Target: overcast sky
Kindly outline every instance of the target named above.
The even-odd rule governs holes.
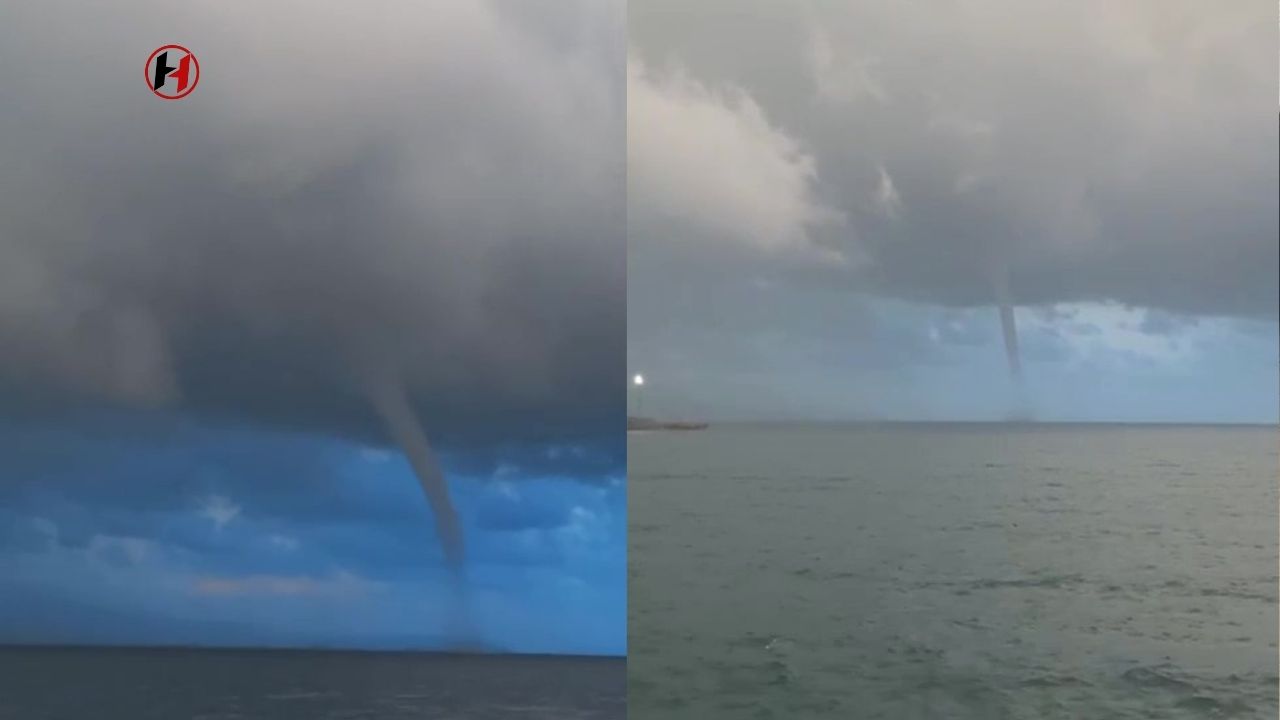
[[[1274,422],[1278,419],[1277,28],[1272,0],[1233,3],[979,0],[810,2],[637,0],[629,4],[628,202],[629,366],[646,375],[646,412],[713,418],[1001,419],[1024,404],[1041,419],[1226,422]],[[1010,381],[997,307],[1003,297],[1015,308],[1025,389]]]
[[[97,627],[116,640],[292,641],[377,644],[429,641],[441,631],[440,558],[425,498],[370,405],[369,382],[387,376],[402,384],[444,462],[471,547],[469,567],[485,642],[543,652],[622,652],[624,645],[624,469],[625,259],[625,17],[621,0],[395,3],[377,7],[288,1],[261,6],[147,1],[123,7],[65,2],[29,3],[7,8],[0,32],[0,442],[0,457],[0,597],[10,602],[0,637],[76,639],[64,629]],[[202,72],[195,92],[175,103],[153,97],[140,71],[152,49],[173,42],[195,52]],[[234,634],[173,619],[243,624]]]

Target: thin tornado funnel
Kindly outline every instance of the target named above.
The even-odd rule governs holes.
[[[391,373],[380,373],[371,380],[369,394],[375,409],[384,422],[391,437],[406,455],[428,500],[435,519],[435,524],[448,566],[456,577],[461,578],[465,558],[463,538],[457,515],[449,494],[449,490],[427,438],[409,401],[407,392],[399,376]]]
[[[465,547],[458,516],[451,499],[448,487],[426,435],[410,402],[407,390],[400,375],[394,372],[372,372],[367,375],[369,397],[392,439],[404,452],[425,494],[434,517],[438,535],[453,582],[453,597],[446,604],[451,641],[457,650],[477,647],[479,635],[472,615],[464,571]]]
[[[1001,300],[999,307],[999,313],[1006,355],[1011,375],[1015,382],[1020,381],[1022,374],[1015,315],[1012,305],[1006,300]]]
[[[1005,351],[1011,377],[1017,383],[1021,382],[1022,371],[1015,314],[1008,287],[1008,268],[1001,268],[996,270],[993,277],[994,289],[997,301]]]
[[[1034,415],[1023,377],[1015,310],[1008,287],[1009,274],[1007,266],[1000,266],[994,270],[993,283],[1000,321],[1004,347],[1014,394],[1014,406],[1011,410],[1010,419],[1024,421],[1033,419]]]

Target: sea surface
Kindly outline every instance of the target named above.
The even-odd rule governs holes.
[[[1275,428],[1233,428],[976,424],[966,425],[724,426],[698,433],[635,433],[629,437],[630,531],[629,709],[631,718],[835,718],[1078,719],[1277,718],[1277,553],[1280,432]]]
[[[286,651],[0,648],[0,719],[9,720],[293,720],[418,719],[625,719],[626,670],[624,659],[534,656]]]

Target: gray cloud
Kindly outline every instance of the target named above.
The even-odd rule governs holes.
[[[619,430],[625,326],[623,20],[620,3],[437,3],[364,9],[286,2],[255,9],[148,2],[121,9],[53,2],[12,8],[0,36],[0,346],[0,397],[9,409],[95,401],[171,406],[376,437],[361,385],[371,367],[403,375],[432,435],[456,443],[514,442],[522,438],[580,441]],[[197,91],[179,103],[150,97],[138,72],[151,48],[166,42],[184,43],[198,55],[203,73]]]
[[[1012,0],[915,4],[873,2],[809,3],[647,0],[630,5],[632,52],[650,67],[674,67],[708,88],[736,88],[779,135],[791,138],[813,164],[808,198],[848,221],[839,230],[813,240],[864,261],[799,276],[795,283],[829,282],[853,290],[946,305],[982,305],[994,302],[993,274],[1010,273],[1010,292],[1017,304],[1105,300],[1193,315],[1277,316],[1277,154],[1274,25],[1270,1],[1224,5],[1193,2],[1053,2],[1030,5]],[[634,218],[631,254],[672,255],[670,229],[659,237]],[[724,161],[736,171],[720,181],[733,185],[752,175],[744,154]],[[632,214],[643,213],[651,198],[632,189]],[[633,272],[641,288],[662,282]],[[664,122],[679,127],[684,119],[673,112]],[[749,218],[756,207],[728,211]]]

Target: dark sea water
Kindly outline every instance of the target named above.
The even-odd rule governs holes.
[[[465,656],[426,654],[260,651],[0,648],[0,718],[18,720],[273,720],[437,719],[472,718],[479,720],[517,718],[521,720],[626,718],[626,667],[623,659],[483,655]]]
[[[1109,426],[726,426],[702,432],[633,434],[629,440],[630,540],[629,708],[631,718],[941,718],[978,719],[1277,718],[1277,494],[1280,436],[1276,429]]]

